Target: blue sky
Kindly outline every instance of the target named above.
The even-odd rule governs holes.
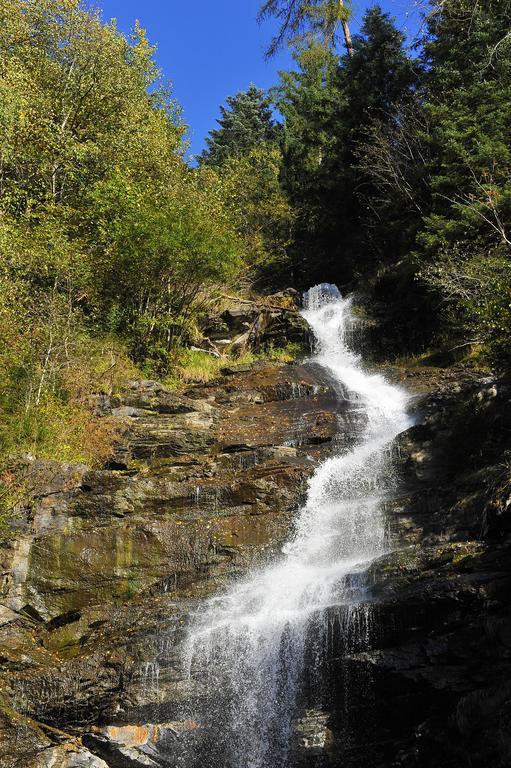
[[[260,0],[157,0],[94,0],[93,4],[101,9],[104,20],[116,17],[119,29],[128,33],[137,18],[148,33],[151,42],[158,45],[157,59],[166,79],[172,82],[174,95],[184,109],[184,119],[189,126],[190,152],[197,155],[203,147],[205,137],[210,129],[215,127],[220,105],[227,96],[246,89],[251,82],[265,89],[275,84],[278,79],[278,71],[291,67],[291,58],[286,50],[269,62],[264,61],[264,48],[271,37],[275,27],[269,22],[259,26],[256,21]],[[417,30],[419,16],[415,7],[417,0],[380,0],[380,5],[396,17],[399,26],[411,36]],[[364,9],[373,2],[353,0],[357,10],[351,29],[356,32]]]

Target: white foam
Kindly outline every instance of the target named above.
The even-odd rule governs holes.
[[[286,766],[295,702],[301,683],[306,637],[314,620],[328,607],[353,602],[353,590],[346,587],[345,576],[361,571],[385,549],[385,523],[382,511],[382,501],[392,480],[387,450],[394,437],[408,426],[406,411],[407,395],[403,390],[386,382],[383,377],[366,371],[360,358],[348,345],[357,323],[351,300],[342,298],[335,286],[320,285],[306,293],[304,316],[312,329],[316,342],[314,361],[328,370],[334,379],[365,414],[366,424],[355,448],[323,461],[309,482],[307,501],[297,518],[293,534],[283,550],[281,559],[270,567],[255,573],[205,604],[192,625],[186,646],[187,662],[192,674],[203,674],[214,666],[214,685],[222,687],[226,709],[217,716],[210,712],[212,728],[218,728],[218,741],[225,740],[223,760],[231,768],[265,768]]]

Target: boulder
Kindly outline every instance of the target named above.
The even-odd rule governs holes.
[[[164,765],[166,761],[162,757],[168,743],[173,747],[175,741],[184,738],[199,727],[195,722],[187,720],[167,723],[142,725],[114,726],[99,729],[84,736],[84,741],[95,752],[104,756],[111,768],[157,768]]]
[[[71,751],[64,747],[56,747],[45,751],[38,757],[37,762],[33,764],[30,768],[111,768],[104,760],[85,749],[79,749],[76,751]]]
[[[291,288],[257,302],[246,300],[235,300],[218,316],[211,318],[204,328],[204,334],[219,350],[240,353],[248,349],[256,351],[269,345],[284,348],[290,341],[305,345],[309,337],[308,326],[299,313],[299,294]]]

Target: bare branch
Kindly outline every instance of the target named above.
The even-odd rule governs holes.
[[[501,241],[511,250],[511,240],[508,235],[506,227],[502,221],[499,210],[498,187],[491,172],[485,177],[478,177],[473,169],[470,166],[468,169],[471,175],[476,188],[479,192],[479,195],[471,193],[459,194],[453,196],[441,195],[440,196],[456,206],[464,208],[477,216],[499,235]]]

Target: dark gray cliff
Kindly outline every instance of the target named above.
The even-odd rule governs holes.
[[[387,511],[393,551],[370,566],[367,603],[359,608],[354,618],[341,609],[332,612],[321,688],[308,691],[296,752],[296,765],[386,768],[394,766],[425,768],[502,768],[511,765],[511,390],[510,386],[460,367],[447,371],[421,370],[394,373],[410,388],[422,391],[417,402],[417,423],[395,441],[395,462],[401,473],[400,493],[388,500]]]
[[[461,374],[456,382],[447,382],[425,400],[423,418],[399,440],[405,495],[397,501],[389,517],[395,522],[402,550],[372,566],[373,596],[377,601],[380,639],[370,651],[355,662],[370,666],[380,717],[380,740],[391,740],[392,748],[383,749],[381,764],[449,767],[460,766],[509,766],[511,762],[511,389],[507,384],[489,379],[464,380]]]

